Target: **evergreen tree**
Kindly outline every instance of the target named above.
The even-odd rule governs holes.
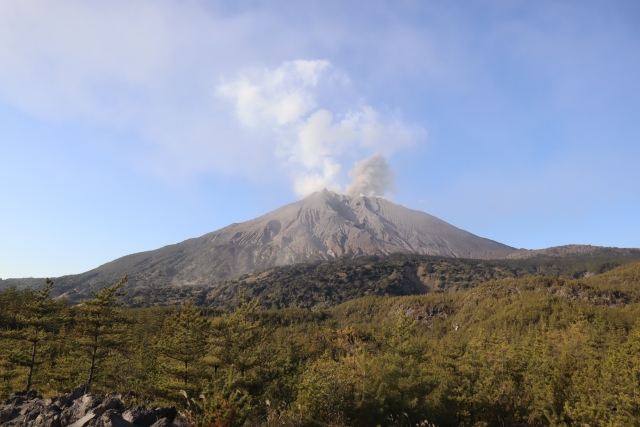
[[[333,359],[328,352],[321,357],[307,364],[302,372],[298,381],[297,400],[294,408],[298,409],[298,416],[305,420],[306,424],[313,425],[327,425],[331,420],[344,417],[344,412],[354,407],[354,388],[358,382],[349,366]]]
[[[111,287],[105,287],[97,292],[92,292],[94,298],[82,300],[82,304],[77,309],[75,319],[76,325],[74,329],[75,343],[85,350],[84,353],[89,362],[89,371],[85,390],[88,391],[94,381],[99,362],[114,352],[124,353],[128,350],[128,345],[125,339],[125,325],[129,322],[118,307],[117,298],[126,294],[117,291],[128,280],[126,275]]]
[[[224,405],[229,406],[238,414],[247,413],[258,401],[258,397],[263,394],[270,380],[267,367],[268,363],[265,342],[268,335],[268,331],[261,322],[258,315],[258,300],[247,300],[244,293],[240,292],[241,305],[232,312],[223,314],[212,320],[207,361],[213,368],[213,378],[205,394],[209,398],[215,395],[226,396]]]
[[[27,391],[31,389],[34,370],[38,364],[37,357],[40,343],[51,337],[51,333],[50,329],[63,320],[63,317],[59,308],[50,297],[50,290],[54,283],[48,277],[45,282],[45,286],[41,290],[32,293],[32,298],[24,303],[21,312],[15,316],[15,321],[19,324],[19,329],[5,332],[5,337],[28,342],[30,354],[14,353],[11,357],[17,364],[28,368],[28,372],[25,389]]]
[[[0,332],[16,328],[17,322],[16,317],[20,312],[20,306],[22,305],[24,292],[19,292],[13,285],[0,291]]]
[[[232,366],[242,379],[250,371],[260,366],[264,359],[260,347],[267,333],[257,316],[258,300],[247,300],[245,294],[241,291],[240,296],[242,303],[234,312],[224,314],[212,320],[212,328],[210,342],[210,350],[211,362],[216,370],[220,368],[228,369]]]
[[[602,383],[602,388],[608,391],[606,404],[612,417],[609,424],[614,424],[615,420],[622,425],[640,425],[640,320],[629,333],[627,342],[611,350],[604,365],[605,374]],[[615,407],[615,411],[610,410]]]
[[[0,396],[9,394],[14,391],[13,384],[13,380],[19,375],[15,361],[11,354],[15,351],[15,342],[9,339],[8,331],[15,329],[17,324],[16,317],[19,311],[17,307],[22,297],[13,285],[0,291],[0,388]]]
[[[423,371],[422,357],[425,355],[423,349],[416,345],[413,338],[416,326],[416,322],[406,316],[401,310],[396,316],[393,323],[385,325],[385,330],[380,339],[385,348],[383,354],[376,358],[374,368],[377,377],[374,386],[377,391],[377,399],[381,404],[382,411],[395,419],[401,425],[410,422],[407,418],[411,415],[418,416],[420,400],[428,395],[432,388],[430,379]]]
[[[196,395],[200,390],[200,379],[204,376],[202,360],[207,351],[207,336],[209,325],[206,318],[202,316],[200,310],[189,300],[178,310],[165,320],[157,345],[161,370],[168,376],[163,382],[161,387],[165,393],[176,398],[180,390],[185,390],[189,396]]]

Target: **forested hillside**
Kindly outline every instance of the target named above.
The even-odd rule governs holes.
[[[599,252],[593,256],[557,257],[539,256],[526,259],[498,260],[481,260],[401,254],[394,254],[388,257],[364,257],[351,260],[342,259],[315,264],[298,264],[273,268],[242,276],[237,279],[206,287],[179,287],[133,288],[125,300],[125,305],[132,307],[141,307],[157,305],[174,305],[189,299],[202,306],[228,307],[238,305],[238,289],[244,289],[249,297],[259,298],[261,307],[276,308],[293,307],[323,309],[357,298],[368,296],[395,296],[431,293],[454,292],[471,288],[491,280],[532,276],[552,276],[564,278],[578,278],[601,273],[621,265],[640,260],[640,250],[622,253],[612,250]],[[71,301],[80,299],[80,294],[68,294]]]
[[[198,279],[184,284],[167,279],[178,270],[161,263],[150,263],[143,253],[125,257],[127,262],[108,263],[91,272],[56,278],[56,287],[52,289],[52,297],[63,297],[73,304],[91,296],[91,292],[114,283],[123,274],[129,274],[129,296],[122,302],[129,307],[145,307],[157,305],[175,305],[190,299],[199,305],[232,306],[238,304],[238,288],[244,288],[250,297],[259,297],[263,308],[278,308],[295,306],[306,308],[326,308],[352,299],[370,295],[393,296],[455,291],[472,287],[489,280],[536,275],[549,275],[568,278],[578,278],[600,273],[628,263],[640,261],[640,249],[569,245],[535,251],[521,250],[509,255],[509,259],[484,260],[398,253],[387,256],[363,256],[289,265],[256,270],[240,276],[228,275],[226,280],[202,270]],[[0,289],[11,286],[36,289],[44,283],[44,279],[0,279]],[[209,260],[208,268],[214,268],[217,261]],[[170,247],[156,252],[165,256]],[[140,265],[145,265],[146,273],[141,276]]]
[[[321,426],[417,426],[606,426],[640,426],[640,263],[633,263],[590,277],[576,279],[548,276],[513,277],[485,282],[469,289],[395,297],[369,296],[324,309],[309,310],[304,308],[262,309],[257,300],[239,298],[244,302],[234,309],[204,308],[187,303],[179,307],[120,309],[116,304],[129,283],[123,282],[77,307],[50,299],[47,286],[41,291],[6,289],[0,293],[0,372],[2,395],[26,387],[30,370],[32,387],[45,394],[73,391],[78,384],[90,382],[93,393],[116,390],[127,394],[130,404],[151,401],[178,405],[184,419],[201,426]]]

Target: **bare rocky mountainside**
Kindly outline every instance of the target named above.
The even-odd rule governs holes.
[[[94,289],[115,283],[123,274],[128,274],[130,286],[165,286],[208,285],[222,281],[259,269],[302,262],[309,262],[340,258],[353,258],[366,255],[385,256],[396,252],[462,258],[489,259],[503,258],[517,250],[500,243],[471,234],[426,213],[402,207],[383,198],[346,196],[324,190],[312,194],[303,200],[287,205],[249,221],[231,225],[209,234],[155,250],[125,256],[85,273],[56,278],[56,288],[59,294],[77,288]]]

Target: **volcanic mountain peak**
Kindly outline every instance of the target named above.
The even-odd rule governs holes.
[[[396,252],[464,258],[502,258],[514,252],[514,248],[466,232],[426,213],[406,208],[379,197],[353,197],[337,194],[326,189],[249,221],[233,224],[214,232],[155,250],[125,256],[83,274],[57,278],[58,289],[93,289],[113,283],[123,274],[128,274],[132,286],[208,285],[259,269],[299,262],[319,261],[341,257],[352,258],[364,255],[386,255]]]
[[[426,213],[406,208],[379,197],[353,197],[337,194],[326,189],[315,193],[300,201],[284,206],[258,218],[239,224],[234,224],[204,236],[208,244],[221,245],[233,244],[255,246],[262,254],[265,250],[277,252],[275,265],[312,258],[352,257],[367,254],[387,255],[393,252],[402,252],[472,258],[493,258],[505,256],[516,249],[490,240],[481,238],[453,226]]]

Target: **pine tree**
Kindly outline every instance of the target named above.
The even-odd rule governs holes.
[[[17,328],[17,322],[16,317],[19,312],[19,303],[22,298],[22,292],[18,292],[13,285],[0,291],[0,396],[4,396],[14,391],[13,380],[19,376],[17,364],[14,355],[17,349],[15,343],[7,332]]]
[[[263,361],[261,349],[261,344],[266,336],[266,332],[261,323],[256,317],[259,300],[246,300],[245,293],[240,292],[241,305],[234,311],[215,318],[212,323],[212,331],[210,341],[210,353],[212,357],[212,363],[215,369],[220,368],[227,369],[232,366],[242,378],[250,371],[260,366]]]
[[[377,384],[371,384],[378,392],[377,398],[382,404],[383,411],[391,416],[396,417],[399,424],[404,425],[408,420],[407,414],[411,415],[416,413],[419,400],[430,392],[430,384],[423,380],[421,360],[423,352],[421,348],[415,345],[412,339],[415,332],[416,322],[406,316],[401,310],[396,316],[395,322],[386,325],[384,333],[379,337],[381,342],[385,347],[382,355],[376,359],[374,368],[377,378]]]
[[[92,292],[94,298],[83,300],[77,310],[75,320],[77,324],[74,330],[75,337],[75,343],[85,350],[84,354],[90,362],[89,371],[85,391],[89,390],[94,380],[98,365],[101,360],[107,357],[113,352],[125,353],[128,347],[125,337],[125,325],[130,322],[121,312],[118,307],[117,298],[126,294],[117,291],[128,280],[126,275],[110,288],[104,287],[98,292]]]
[[[258,317],[258,300],[247,300],[243,291],[240,292],[241,305],[233,312],[224,314],[212,320],[207,363],[214,368],[214,377],[204,395],[210,398],[217,394],[227,401],[223,404],[231,407],[239,414],[244,413],[257,403],[257,397],[263,394],[268,382],[266,378],[267,353],[264,345],[268,332]]]
[[[159,353],[161,369],[169,376],[160,387],[176,398],[180,390],[185,390],[190,396],[199,391],[199,380],[204,375],[201,362],[207,351],[207,340],[208,324],[207,319],[202,316],[200,310],[189,300],[165,321],[157,347]]]
[[[23,298],[24,292],[19,292],[13,285],[0,291],[0,331],[7,331],[15,328],[17,323],[16,316],[20,313],[20,308]]]
[[[48,278],[45,281],[45,285],[41,290],[32,293],[32,298],[24,303],[20,313],[14,317],[19,326],[19,329],[5,332],[5,337],[28,342],[29,344],[29,354],[22,354],[20,353],[12,355],[13,361],[17,364],[28,368],[28,373],[26,382],[25,391],[31,390],[33,375],[35,368],[38,364],[37,357],[40,344],[51,337],[51,333],[50,329],[63,321],[64,317],[60,312],[60,309],[50,297],[50,291],[54,282]]]

